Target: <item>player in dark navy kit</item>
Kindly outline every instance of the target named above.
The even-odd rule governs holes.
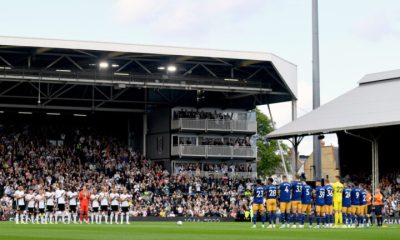
[[[321,181],[316,181],[315,198],[315,211],[317,220],[317,224],[316,228],[320,228],[320,224],[322,221],[322,225],[324,225],[325,219],[324,207],[325,203],[325,189],[322,185],[321,187]]]
[[[347,182],[346,184],[345,182],[343,191],[342,208],[342,213],[344,218],[344,222],[346,227],[350,227],[352,222],[351,219],[351,188],[349,188]]]
[[[256,228],[256,223],[258,216],[258,212],[260,212],[261,216],[262,226],[264,229],[265,225],[265,211],[264,202],[265,188],[262,184],[262,181],[259,179],[257,179],[256,184],[254,187],[253,192],[253,203],[252,207],[253,213],[253,224],[252,228]]]
[[[290,212],[290,194],[291,184],[287,182],[287,178],[286,176],[282,176],[282,182],[279,186],[279,198],[280,206],[281,222],[282,224],[280,228],[284,228],[289,227],[290,221],[290,216],[289,218]],[[286,227],[285,224],[285,220],[286,222]]]
[[[266,187],[266,192],[267,198],[266,202],[268,217],[269,224],[268,228],[275,228],[276,220],[277,200],[278,187],[277,186],[273,184],[273,179],[271,178],[269,178],[267,182],[268,184]]]
[[[359,227],[362,227],[367,226],[368,221],[367,212],[367,192],[363,184],[359,184],[361,185],[359,186],[361,195],[360,200],[360,216],[362,220],[361,221],[359,224]]]
[[[292,193],[291,197],[292,217],[292,221],[293,223],[292,228],[296,228],[297,227],[296,224],[299,219],[299,218],[302,213],[301,196],[302,198],[302,189],[303,185],[302,184],[299,180],[299,178],[300,177],[296,176],[294,177],[294,181],[292,181],[291,188],[291,193]]]
[[[301,200],[302,204],[302,213],[300,217],[300,228],[304,228],[305,217],[307,214],[309,221],[309,226],[311,229],[312,225],[312,220],[311,207],[312,189],[304,180],[302,183],[302,185],[303,183]]]
[[[333,214],[333,198],[334,190],[328,179],[326,179],[325,182],[325,203],[324,207],[325,217],[325,223],[328,228],[332,227],[334,221]]]
[[[352,223],[351,227],[354,228],[355,226],[355,222],[357,216],[357,220],[358,224],[362,222],[360,203],[361,205],[361,191],[359,187],[355,184],[353,188],[351,193],[352,217]]]

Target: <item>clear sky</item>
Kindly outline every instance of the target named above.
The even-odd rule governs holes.
[[[310,111],[312,106],[311,24],[311,0],[113,0],[66,0],[62,1],[38,0],[0,0],[0,35],[120,42],[240,50],[264,51],[274,53],[298,65],[299,107],[298,115],[300,116]],[[400,67],[400,0],[319,0],[320,29],[321,100],[324,103],[357,86],[357,81],[367,73],[395,69]],[[290,104],[277,104],[271,107],[277,124],[281,126],[290,121]],[[301,154],[309,154],[312,150],[311,141],[307,138],[300,147]],[[335,137],[326,137],[327,144],[336,143]]]

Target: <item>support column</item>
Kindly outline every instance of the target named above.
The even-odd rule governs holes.
[[[373,193],[375,193],[375,189],[378,187],[379,183],[379,155],[378,142],[375,138],[372,142],[372,180],[371,178],[372,184],[372,189]]]
[[[319,59],[319,44],[318,21],[318,0],[312,0],[312,51],[313,73],[313,109],[319,108],[320,104],[320,82]],[[315,168],[315,174],[314,179],[316,180],[321,179],[322,175],[321,150],[320,140],[319,142],[318,136],[313,136],[313,156]]]
[[[297,174],[298,168],[298,147],[297,138],[292,138],[293,147],[292,156],[292,169],[293,175]],[[297,118],[297,100],[292,100],[292,121],[295,121]]]
[[[292,100],[292,121],[293,121],[297,119],[297,100]]]

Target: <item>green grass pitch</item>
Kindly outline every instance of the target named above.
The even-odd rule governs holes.
[[[255,229],[251,229],[249,223],[188,223],[184,222],[182,226],[178,226],[175,222],[133,222],[129,225],[66,225],[62,224],[52,225],[34,225],[30,224],[22,225],[17,225],[11,222],[2,222],[0,225],[0,239],[14,240],[17,239],[23,240],[32,239],[67,239],[100,240],[104,239],[109,240],[141,239],[150,240],[160,240],[164,239],[173,240],[211,240],[215,239],[220,240],[234,240],[238,239],[243,240],[272,239],[276,240],[293,239],[321,240],[325,239],[334,240],[338,239],[343,240],[400,240],[400,225],[390,225],[379,229],[375,227],[360,229],[263,229],[259,227]]]

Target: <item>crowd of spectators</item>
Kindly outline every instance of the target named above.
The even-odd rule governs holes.
[[[103,186],[122,188],[126,187],[133,195],[131,215],[141,217],[153,216],[168,217],[180,216],[193,217],[211,216],[220,217],[237,217],[249,209],[250,197],[250,191],[255,179],[238,177],[223,177],[194,175],[189,173],[195,171],[208,171],[227,173],[252,171],[251,165],[241,164],[204,164],[202,170],[199,164],[185,164],[176,166],[174,174],[171,174],[160,165],[148,160],[140,153],[131,149],[120,139],[86,129],[57,131],[35,126],[16,127],[8,127],[0,126],[0,221],[13,214],[13,195],[18,186],[22,185],[26,191],[30,189],[37,190],[41,188],[48,189],[57,182],[65,191],[73,188],[80,189],[83,184],[87,185],[89,189],[98,189]],[[380,182],[380,187],[385,198],[383,212],[385,216],[399,217],[400,205],[400,174],[388,174]]]
[[[383,212],[383,214],[390,217],[394,217],[399,218],[400,216],[400,174],[389,174],[382,178],[380,182],[380,186],[382,193],[385,197]]]
[[[180,109],[182,110],[174,111],[173,115],[173,119],[187,118],[188,119],[205,119],[224,120],[232,120],[232,115],[233,114],[217,112],[215,109],[213,112],[206,112],[202,110],[198,110],[190,109],[191,110],[185,109]]]
[[[18,186],[22,185],[26,192],[30,189],[37,190],[41,188],[49,189],[56,183],[66,190],[75,188],[79,190],[84,183],[91,189],[103,186],[122,188],[126,187],[133,195],[131,216],[159,216],[163,217],[182,216],[192,217],[199,216],[219,216],[223,217],[236,216],[237,212],[249,207],[249,194],[245,195],[245,189],[250,190],[252,179],[236,178],[199,177],[189,175],[184,171],[176,175],[172,175],[160,165],[150,161],[138,152],[128,148],[126,144],[116,138],[102,135],[93,131],[79,130],[58,133],[58,138],[45,136],[46,131],[36,126],[26,126],[24,127],[12,128],[0,127],[0,171],[1,217],[5,218],[12,213],[13,195]]]

